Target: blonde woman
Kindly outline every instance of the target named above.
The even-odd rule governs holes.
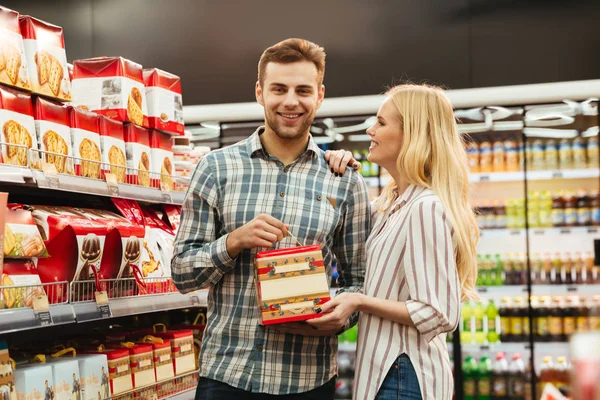
[[[373,205],[373,228],[367,243],[367,267],[363,293],[344,293],[322,306],[322,312],[331,312],[309,323],[318,329],[346,320],[355,311],[360,311],[359,334],[355,366],[354,399],[415,399],[436,400],[451,399],[453,394],[453,379],[445,335],[455,329],[459,321],[461,299],[475,298],[477,226],[474,214],[468,202],[469,194],[467,160],[462,141],[457,129],[452,106],[441,89],[423,85],[401,85],[390,89],[377,115],[377,122],[366,131],[372,137],[368,160],[388,170],[393,179]],[[348,152],[338,151],[327,155],[331,167],[342,175],[347,164],[356,162]]]

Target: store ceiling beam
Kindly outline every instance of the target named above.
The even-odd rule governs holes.
[[[590,80],[547,83],[494,87],[450,90],[446,92],[455,108],[463,108],[487,106],[502,106],[536,104],[559,102],[565,99],[579,101],[594,97],[600,97],[600,79]],[[255,102],[236,103],[184,106],[184,119],[186,124],[197,124],[207,121],[232,122],[237,121],[255,121],[264,119],[263,107]],[[353,115],[367,115],[376,113],[384,97],[383,95],[369,95],[365,96],[356,96],[332,98],[326,98],[317,113],[317,117],[333,117]]]

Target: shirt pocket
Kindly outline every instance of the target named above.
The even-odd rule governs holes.
[[[319,243],[324,244],[330,236],[334,234],[341,220],[341,209],[340,205],[341,201],[335,197],[325,192],[313,191],[305,191],[305,196],[302,208],[303,213],[311,216],[307,225],[300,228],[304,230],[306,237],[313,239],[313,243]],[[328,198],[332,199],[331,203]]]

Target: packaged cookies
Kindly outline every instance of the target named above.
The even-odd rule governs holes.
[[[151,158],[152,186],[158,188],[165,190],[174,190],[173,176],[174,172],[174,167],[172,147],[171,137],[167,134],[154,130],[150,130]]]
[[[73,90],[73,105],[86,107],[87,109],[116,120],[123,121],[128,121],[140,126],[148,127],[147,108],[142,66],[136,63],[121,57],[99,57],[95,58],[74,61],[73,80],[72,84]]]
[[[150,147],[150,134],[147,129],[131,124],[125,124],[125,141],[127,164],[127,183],[137,185],[150,187],[150,177],[151,164],[150,157],[151,150]]]
[[[5,223],[4,230],[4,258],[19,258],[48,257],[48,253],[33,217],[30,211],[22,209],[6,208],[4,216]]]
[[[25,167],[29,166],[29,148],[37,148],[37,144],[31,99],[30,95],[0,86],[0,128],[2,132],[2,141],[8,145],[2,145],[2,163]],[[39,167],[39,163],[32,162],[31,167]]]
[[[100,178],[101,160],[102,162],[100,147],[100,131],[98,117],[95,113],[84,110],[80,108],[69,107],[69,119],[72,142],[73,156],[75,157],[73,161],[75,173],[79,176],[98,179]]]
[[[63,28],[48,23],[29,16],[20,16],[20,24],[24,45],[32,91],[38,94],[54,98],[61,101],[71,101],[71,85],[68,72],[63,32]]]
[[[100,138],[102,157],[102,168],[104,173],[113,173],[116,177],[118,183],[125,183],[126,169],[126,159],[123,126],[122,122],[99,116],[100,132]]]
[[[144,69],[144,79],[146,94],[148,105],[148,117],[149,127],[155,129],[168,133],[176,135],[184,135],[184,124],[181,86],[180,77],[153,67],[152,69]]]
[[[20,89],[29,90],[31,89],[29,78],[28,68],[19,21],[19,13],[4,7],[0,7],[0,83],[12,86]]]
[[[30,259],[25,259],[21,260],[5,260],[3,272],[0,278],[0,286],[3,288],[0,291],[0,309],[9,308],[33,307],[33,301],[37,296],[45,293],[36,265],[34,260]]]
[[[68,156],[72,156],[72,144],[68,107],[53,103],[40,97],[34,98],[34,116],[38,142],[41,150],[48,153],[42,153],[41,158],[45,162],[54,164],[58,173],[74,174],[73,159]]]

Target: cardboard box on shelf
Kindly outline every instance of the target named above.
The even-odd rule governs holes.
[[[150,128],[176,135],[184,135],[184,125],[183,112],[180,77],[156,68],[152,68],[143,70],[147,102],[148,102],[148,119]]]
[[[151,183],[150,179],[151,163],[150,134],[147,129],[131,124],[125,124],[125,143],[127,163],[127,183],[149,187]]]
[[[193,334],[191,330],[179,330],[177,331],[158,332],[153,335],[161,338],[170,340],[171,344],[171,349],[175,375],[180,375],[196,370],[196,362],[195,358]]]
[[[4,400],[17,400],[15,384],[13,366],[9,354],[8,349],[7,342],[3,340],[0,340],[0,397]]]
[[[261,324],[266,325],[307,320],[321,316],[313,310],[330,299],[329,286],[320,245],[312,245],[259,252],[255,257],[255,279],[257,287],[257,301],[261,309]]]
[[[34,93],[54,98],[60,101],[71,101],[71,84],[68,73],[63,31],[62,27],[57,26],[40,20],[30,16],[21,16],[19,20],[24,43],[25,55],[27,60],[31,89]]]
[[[153,187],[169,190],[174,190],[173,180],[174,166],[171,137],[168,135],[156,130],[150,130],[151,161],[152,183]]]
[[[74,160],[74,168],[76,175],[96,179],[100,179],[101,163],[102,160],[100,146],[100,133],[99,118],[97,114],[75,107],[69,107],[69,116],[72,145]]]
[[[100,130],[100,138],[102,158],[103,164],[102,169],[104,173],[111,173],[115,175],[118,183],[125,183],[126,169],[126,160],[124,134],[123,127],[123,123],[109,118],[100,116],[99,118]]]
[[[73,357],[56,358],[48,357],[47,360],[47,365],[51,366],[53,371],[54,387],[54,400],[81,400],[81,393],[80,378],[79,363],[77,359]]]
[[[54,164],[58,173],[74,174],[73,161],[71,158],[58,155],[73,156],[71,132],[69,121],[69,111],[66,106],[53,103],[40,97],[35,97],[33,101],[33,106],[37,139],[41,150],[49,153],[44,153],[41,158],[45,162]]]
[[[110,396],[110,392],[108,374],[108,366],[106,354],[95,354],[97,355],[87,354],[83,355],[77,354],[77,360],[79,364],[81,388],[81,400],[92,400],[105,399]]]
[[[19,258],[48,257],[48,253],[33,217],[31,211],[22,209],[15,205],[11,205],[11,207],[5,209],[4,216],[5,223],[4,228],[3,253],[5,258]]]
[[[7,259],[4,264],[3,273],[0,280],[0,286],[2,286],[2,290],[0,290],[0,309],[10,308],[33,307],[33,301],[39,295],[45,294],[45,292],[36,266],[34,260],[29,259],[13,260]]]
[[[73,80],[73,105],[82,107],[113,119],[121,121],[128,121],[140,126],[148,127],[147,108],[142,66],[136,63],[121,57],[99,57],[74,61]]]
[[[17,397],[19,399],[31,400],[36,399],[52,400],[55,396],[54,380],[52,366],[43,363],[41,364],[28,364],[20,365],[13,372],[15,378],[15,382]]]
[[[31,90],[27,61],[24,50],[23,39],[19,22],[19,13],[10,9],[0,6],[0,83],[12,86],[20,89],[27,90]]]
[[[2,163],[25,167],[30,166],[35,168],[40,166],[36,160],[32,160],[31,166],[29,160],[29,148],[38,148],[37,143],[31,96],[28,94],[4,87],[0,86],[0,125],[2,132],[1,140],[2,144]]]
[[[133,384],[130,365],[129,350],[127,349],[104,349],[100,350],[85,351],[86,354],[103,354],[107,356],[108,372],[108,377],[111,397],[133,389]],[[100,381],[104,383],[104,374]]]

